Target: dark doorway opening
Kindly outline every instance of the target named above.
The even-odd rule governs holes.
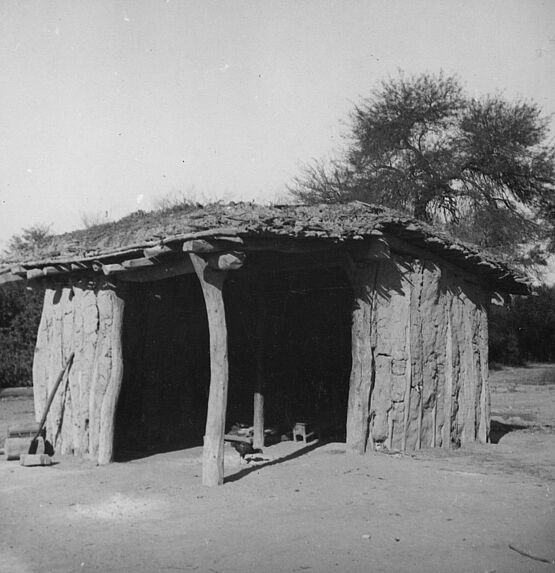
[[[193,274],[155,282],[132,284],[127,295],[123,330],[124,376],[116,414],[115,443],[115,457],[120,460],[136,458],[142,455],[184,448],[202,444],[205,424],[209,382],[209,345],[207,321],[203,296],[198,279]]]
[[[227,415],[227,427],[236,422],[252,424],[253,408],[253,394],[257,373],[261,370],[264,381],[265,427],[275,427],[279,434],[289,433],[296,422],[305,421],[319,429],[322,436],[344,440],[351,361],[351,328],[352,290],[345,274],[340,268],[287,272],[268,272],[255,278],[235,273],[228,279],[225,292],[226,311],[228,320],[230,374]],[[263,337],[263,348],[259,348],[261,333]],[[265,322],[261,330],[258,320]]]

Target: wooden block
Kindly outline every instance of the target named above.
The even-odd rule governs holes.
[[[39,454],[23,454],[20,459],[20,465],[28,467],[37,466],[50,466],[52,463],[51,457],[46,454],[43,453]]]

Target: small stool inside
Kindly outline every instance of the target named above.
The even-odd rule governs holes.
[[[294,427],[292,433],[292,438],[294,442],[301,441],[306,443],[315,437],[315,432],[309,430],[308,423],[304,422],[297,422]],[[300,438],[300,440],[297,439]]]

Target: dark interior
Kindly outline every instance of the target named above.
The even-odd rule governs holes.
[[[337,269],[320,269],[309,271],[252,273],[240,271],[230,272],[224,288],[228,334],[229,366],[229,384],[226,429],[235,423],[252,424],[253,394],[257,378],[263,380],[265,403],[265,425],[275,427],[279,435],[289,432],[296,421],[306,421],[319,425],[324,434],[341,438],[345,427],[351,356],[350,328],[352,292],[344,273]],[[116,415],[116,459],[128,459],[146,454],[200,445],[204,431],[210,377],[208,328],[204,302],[199,282],[194,274],[162,281],[133,284],[127,297],[124,327],[124,377]]]
[[[259,278],[258,284],[239,274],[228,279],[225,292],[229,337],[230,374],[227,418],[228,424],[235,422],[252,423],[253,392],[258,370],[264,381],[265,426],[278,426],[280,434],[288,432],[297,421],[307,421],[318,425],[329,433],[344,432],[351,361],[351,289],[343,272],[336,269],[321,269],[317,271],[269,273]],[[262,329],[256,319],[262,317]]]
[[[116,459],[134,457],[140,452],[159,452],[201,444],[205,423],[209,381],[209,346],[208,329],[204,301],[199,282],[194,274],[148,283],[135,283],[130,287],[126,300],[123,336],[124,376],[116,413],[115,446]]]

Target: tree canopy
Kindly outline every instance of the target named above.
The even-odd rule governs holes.
[[[51,225],[41,224],[36,224],[22,230],[21,234],[14,234],[9,240],[5,252],[8,256],[13,256],[24,257],[34,255],[40,247],[42,243],[48,239],[51,235],[50,229]]]
[[[549,210],[555,185],[555,146],[548,141],[549,120],[535,103],[522,101],[510,102],[498,95],[476,98],[467,96],[456,76],[424,74],[409,77],[401,76],[383,81],[373,93],[353,108],[348,121],[349,128],[344,153],[332,161],[315,161],[305,166],[289,188],[294,196],[302,202],[341,202],[359,199],[400,209],[426,222],[443,225],[460,237],[490,248],[504,247],[515,242],[515,236],[522,242],[537,238],[542,234],[541,217]]]

